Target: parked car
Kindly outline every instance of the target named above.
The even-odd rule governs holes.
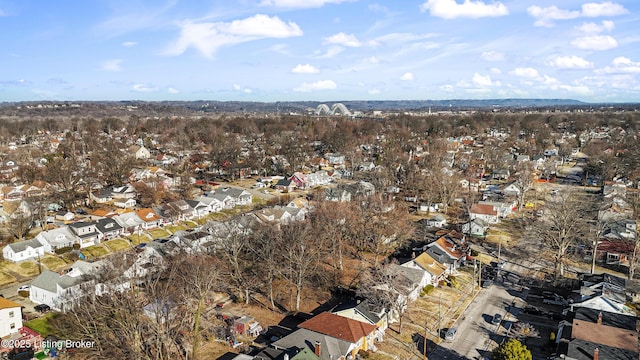
[[[491,324],[497,325],[501,323],[502,321],[502,315],[498,313],[496,313],[493,317],[491,321]]]
[[[457,328],[448,328],[446,332],[444,338],[445,340],[452,341],[454,340],[457,334]]]
[[[49,306],[45,304],[40,304],[35,306],[34,305],[34,310],[39,311],[37,312],[43,313],[47,312],[51,310],[50,306]]]
[[[27,292],[30,291],[30,285],[25,285],[21,286],[17,289],[18,293],[25,291]]]
[[[523,309],[523,311],[524,313],[532,315],[542,315],[544,312],[540,309],[534,306],[528,305]]]

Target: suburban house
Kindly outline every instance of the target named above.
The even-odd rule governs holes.
[[[388,326],[388,320],[386,314],[386,310],[382,308],[375,311],[367,299],[357,298],[335,306],[331,311],[333,314],[345,317],[362,322],[377,326],[375,338],[375,341],[382,342],[384,337],[384,333]]]
[[[122,235],[127,235],[135,233],[137,231],[141,230],[145,222],[138,216],[136,212],[130,211],[114,216],[113,218],[122,228]]]
[[[113,205],[117,207],[125,209],[130,208],[134,208],[137,203],[135,199],[131,198],[121,197],[123,198],[119,198],[115,197],[113,201]]]
[[[291,192],[296,188],[296,184],[293,180],[284,178],[286,179],[280,179],[274,186],[275,189],[279,191],[286,192]]]
[[[59,228],[51,230],[41,232],[37,235],[35,239],[41,243],[44,247],[44,251],[53,254],[56,250],[64,248],[71,248],[73,244],[77,242],[75,234],[71,232],[68,227],[64,226]]]
[[[392,304],[388,312],[388,319],[389,323],[397,322],[400,318],[400,314],[405,311],[409,303],[417,299],[420,293],[430,280],[428,274],[422,270],[395,264],[389,264],[387,270],[387,277],[392,281],[374,286],[374,292],[385,292],[384,298],[393,298]]]
[[[151,153],[150,152],[146,147],[137,145],[132,145],[134,146],[129,147],[128,151],[130,155],[131,155],[136,159],[140,159],[145,160],[150,158],[151,157]]]
[[[253,198],[251,193],[246,190],[242,189],[233,188],[227,187],[228,188],[223,188],[215,192],[217,193],[221,193],[229,195],[230,197],[234,199],[234,205],[247,205],[252,203]]]
[[[208,231],[202,230],[195,230],[191,231],[178,231],[171,237],[171,241],[175,243],[183,250],[187,253],[197,253],[205,251],[209,248],[213,248],[213,237]]]
[[[111,193],[113,198],[118,199],[129,199],[134,198],[138,195],[137,194],[134,188],[130,185],[124,185],[120,186],[115,186],[111,188],[110,187]]]
[[[462,233],[471,236],[484,237],[489,227],[488,223],[480,218],[476,218],[462,225]]]
[[[575,308],[574,311],[568,312],[570,321],[564,320],[560,322],[556,339],[558,359],[592,360],[596,359],[637,360],[640,354],[638,348],[637,318],[633,316],[583,308]]]
[[[447,267],[444,265],[438,262],[430,255],[426,252],[424,252],[412,260],[400,265],[406,267],[421,270],[426,272],[428,276],[427,284],[431,284],[438,287],[439,282],[444,279],[446,275]]]
[[[151,208],[144,208],[142,209],[135,210],[135,212],[139,218],[143,221],[142,228],[146,230],[153,229],[159,227],[163,224],[163,218],[159,215]]]
[[[107,189],[104,189],[95,191],[89,193],[90,200],[92,200],[99,204],[103,204],[108,203],[113,200],[113,195],[111,190]]]
[[[498,213],[499,218],[505,218],[513,213],[514,209],[517,209],[517,204],[515,200],[510,202],[502,201],[490,201],[484,200],[477,203],[483,205],[490,205],[494,206]]]
[[[16,242],[6,245],[3,249],[3,258],[10,261],[17,262],[30,259],[35,259],[39,257],[44,255],[44,247],[42,243],[36,238],[33,239]]]
[[[426,222],[426,226],[430,228],[441,228],[447,225],[447,219],[442,215],[441,214],[437,214],[437,215],[430,217]]]
[[[3,297],[0,297],[0,338],[4,338],[18,332],[19,329],[22,328],[22,305],[14,302]]]
[[[202,211],[202,215],[203,214],[213,213],[221,211],[224,207],[224,203],[218,199],[214,197],[202,196],[198,196],[195,200],[200,202],[201,203],[205,206]]]
[[[45,270],[31,282],[30,296],[30,300],[39,304],[45,304],[58,311],[64,311],[73,307],[75,301],[82,297],[95,293],[95,285],[94,276],[98,275],[105,264],[104,262],[89,263],[84,261],[79,260],[74,263],[70,269],[63,273],[58,273],[47,270]]]
[[[325,189],[325,199],[328,201],[343,202],[347,202],[351,201],[352,195],[351,193],[344,189],[343,188],[333,187],[334,188],[329,188]]]
[[[68,227],[75,236],[77,241],[80,245],[81,249],[89,246],[96,245],[99,241],[101,237],[100,233],[97,231],[96,224],[92,222],[75,222],[68,225]]]
[[[374,341],[376,333],[376,326],[363,322],[333,314],[329,312],[324,312],[300,324],[297,330],[272,344],[277,349],[283,350],[308,348],[322,360],[343,360],[355,357],[359,350],[375,349]]]
[[[458,241],[449,236],[442,236],[435,241],[427,245],[427,249],[426,251],[434,260],[447,267],[447,272],[452,273],[463,263],[466,258],[466,254],[462,249]]]
[[[481,204],[473,204],[469,211],[469,216],[471,220],[480,219],[490,224],[495,224],[499,222],[499,217],[497,209],[493,205]]]
[[[163,215],[165,219],[171,222],[179,221],[183,221],[194,217],[194,212],[192,207],[184,200],[179,200],[167,203],[163,207]]]
[[[602,274],[582,274],[579,277],[582,282],[581,288],[576,290],[571,294],[570,301],[574,308],[579,307],[583,307],[601,311],[628,315],[634,314],[634,310],[626,305],[626,292],[625,288],[626,280],[622,278],[609,274],[604,273]]]
[[[95,225],[96,229],[99,234],[99,240],[108,240],[120,237],[123,232],[123,228],[115,219],[111,218],[102,218],[96,221],[95,220]]]

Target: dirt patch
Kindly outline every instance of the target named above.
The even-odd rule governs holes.
[[[0,286],[10,284],[16,281],[16,278],[9,274],[5,272],[1,272],[0,270]]]

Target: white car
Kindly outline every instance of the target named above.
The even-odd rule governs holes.
[[[30,285],[22,285],[24,286],[20,286],[17,290],[19,292],[26,291],[30,291]]]

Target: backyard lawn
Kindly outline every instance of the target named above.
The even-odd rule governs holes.
[[[164,228],[172,233],[174,233],[178,231],[183,231],[187,229],[184,225],[169,225]]]
[[[108,254],[109,252],[104,246],[100,245],[93,245],[95,246],[90,246],[81,250],[82,254],[87,258],[97,258]]]
[[[16,278],[7,273],[4,272],[0,272],[0,286],[6,285],[12,283],[16,281]]]
[[[60,257],[48,254],[41,258],[41,263],[48,269],[52,271],[58,271],[63,268],[67,266],[67,262]]]
[[[9,261],[0,261],[0,268],[12,273],[18,274],[27,277],[34,276],[38,275],[39,271],[37,263],[33,261],[29,260],[30,261],[23,261],[18,263],[14,263]]]
[[[125,250],[131,248],[131,246],[128,240],[120,239],[115,239],[105,242],[104,245],[106,246],[113,252]]]
[[[153,239],[158,239],[170,236],[169,232],[163,229],[155,229],[149,232],[149,233]]]
[[[146,243],[150,241],[151,239],[146,234],[140,236],[136,234],[135,234],[128,236],[128,238],[134,246],[139,244],[142,243]]]
[[[53,333],[53,329],[50,327],[49,322],[50,319],[56,316],[56,313],[50,312],[36,319],[24,323],[24,327],[25,326],[39,333],[43,338]]]

